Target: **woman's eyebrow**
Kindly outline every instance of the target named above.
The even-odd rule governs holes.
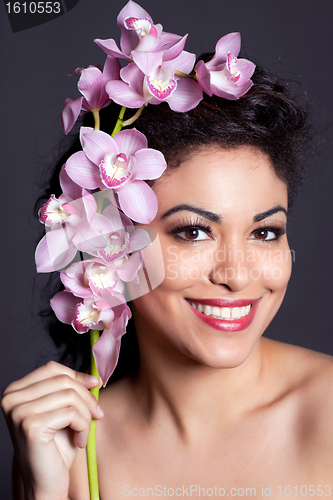
[[[253,222],[258,222],[280,211],[282,211],[286,216],[288,215],[287,210],[283,207],[279,205],[273,208],[261,213],[256,214],[253,218]]]
[[[163,214],[160,218],[160,220],[163,220],[175,213],[182,211],[188,211],[193,212],[207,219],[217,223],[222,223],[222,217],[215,213],[190,205],[185,204],[181,204],[172,208]],[[287,210],[283,206],[278,205],[269,210],[256,214],[253,218],[253,222],[258,222],[280,211],[282,211],[287,217]]]
[[[182,211],[188,211],[193,212],[201,216],[214,222],[221,223],[222,219],[219,215],[209,211],[190,205],[185,204],[181,204],[174,207],[166,212],[161,216],[160,220],[163,220],[173,214]]]

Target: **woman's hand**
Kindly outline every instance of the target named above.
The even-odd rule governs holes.
[[[74,371],[55,362],[50,362],[20,380],[12,383],[4,390],[1,406],[6,418],[24,484],[26,499],[37,500],[68,500],[69,476],[69,470],[76,456],[78,449],[86,446],[92,418],[98,419],[102,418],[103,414],[95,398],[88,389],[98,386],[99,378]]]

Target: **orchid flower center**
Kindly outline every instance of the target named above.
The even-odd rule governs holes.
[[[240,78],[240,72],[238,71],[237,70],[235,66],[237,65],[237,58],[234,56],[229,52],[227,55],[227,61],[226,65],[230,75],[229,77],[232,82],[236,83]]]
[[[87,306],[83,304],[80,304],[77,308],[77,326],[82,327],[88,327],[93,324],[96,324],[98,320],[99,312],[99,311],[95,305],[91,306]]]
[[[157,36],[157,31],[155,27],[152,23],[148,18],[141,18],[129,17],[125,19],[124,24],[126,29],[131,30],[135,30],[137,34],[139,37],[143,37],[149,34],[156,36]]]
[[[111,235],[110,240],[111,238],[111,241],[109,245],[104,249],[104,252],[109,258],[116,255],[121,251],[123,246],[123,242],[120,236],[116,233],[116,234]]]
[[[101,175],[102,182],[109,188],[117,188],[129,179],[131,175],[126,155],[123,153],[118,154],[114,160],[114,154],[111,153],[106,155],[102,161],[99,166]]]
[[[52,226],[65,222],[70,215],[63,209],[63,205],[68,202],[63,200],[58,200],[53,194],[45,205],[44,205],[40,211],[40,219],[45,225]]]
[[[89,284],[94,288],[98,290],[102,290],[106,288],[113,288],[117,284],[117,280],[115,272],[114,272],[105,266],[94,266],[88,273]]]
[[[169,97],[177,87],[177,83],[174,78],[174,72],[169,68],[160,69],[150,76],[146,77],[146,82],[149,92],[155,97],[160,100],[163,100]]]

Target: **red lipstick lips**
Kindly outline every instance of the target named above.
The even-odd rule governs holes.
[[[221,299],[186,299],[194,314],[201,320],[213,328],[221,331],[232,332],[244,330],[251,324],[258,306],[260,299],[248,299],[231,300]],[[201,313],[191,306],[190,303],[198,303],[211,306],[212,307],[243,307],[252,304],[250,312],[244,317],[237,319],[228,320],[215,318]]]

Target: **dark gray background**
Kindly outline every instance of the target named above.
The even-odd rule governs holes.
[[[46,24],[13,34],[4,8],[2,6],[0,42],[2,57],[0,85],[1,91],[1,233],[1,318],[2,322],[0,380],[2,388],[56,354],[43,331],[37,315],[38,306],[32,292],[35,278],[34,253],[40,225],[33,219],[33,205],[38,192],[37,185],[42,172],[52,160],[57,145],[63,136],[60,127],[60,111],[65,97],[77,98],[76,77],[68,78],[67,74],[79,66],[86,67],[90,64],[103,64],[106,55],[93,43],[93,38],[119,38],[116,16],[124,4],[123,0],[80,0],[77,6],[67,14]],[[331,216],[333,212],[332,162],[333,158],[331,119],[333,107],[332,86],[333,39],[332,28],[332,7],[327,0],[306,1],[302,0],[236,0],[228,1],[206,0],[170,0],[166,2],[143,0],[141,4],[164,29],[181,35],[190,33],[185,49],[197,53],[214,50],[216,41],[227,32],[240,31],[249,58],[273,71],[300,81],[308,90],[308,96],[314,107],[314,121],[320,129],[320,157],[314,162],[306,188],[295,205],[289,233],[290,244],[296,255],[292,277],[284,304],[266,333],[270,337],[333,354],[332,324],[333,232]],[[10,499],[10,477],[11,445],[4,421],[1,415],[0,499]]]

